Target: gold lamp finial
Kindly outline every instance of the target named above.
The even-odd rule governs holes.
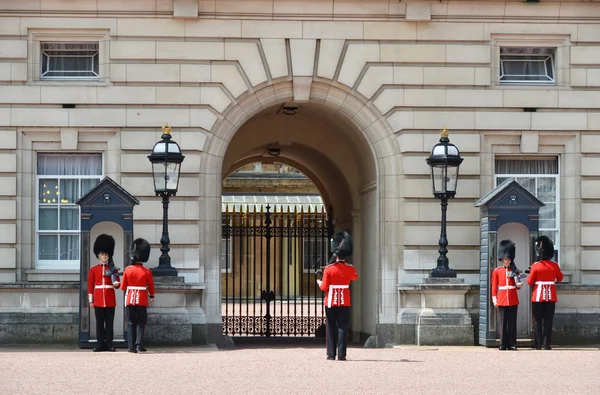
[[[444,126],[443,130],[441,132],[441,137],[446,138],[448,137],[449,133],[449,132],[445,126]]]
[[[163,134],[170,134],[171,130],[171,128],[168,124],[168,122],[165,122],[164,126],[163,124],[162,130]]]

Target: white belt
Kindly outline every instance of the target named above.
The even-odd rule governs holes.
[[[148,287],[136,286],[129,286],[128,285],[127,290],[146,290],[147,288]]]
[[[95,285],[95,289],[106,289],[115,288],[112,285]]]
[[[538,285],[536,292],[536,301],[539,302],[542,296],[542,286],[545,285],[554,285],[556,281],[536,281],[535,284]],[[551,299],[551,289],[548,289],[549,295],[547,295],[547,300]]]
[[[499,290],[503,290],[516,289],[516,286],[499,286],[498,288]]]
[[[327,307],[332,307],[333,291],[335,289],[348,289],[349,287],[349,285],[330,285],[329,288],[328,296]]]

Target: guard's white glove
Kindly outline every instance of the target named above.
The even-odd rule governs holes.
[[[497,297],[494,297],[492,298],[493,300],[494,307],[497,307]]]
[[[517,289],[521,289],[523,285],[520,281],[519,283],[516,284],[517,288]]]
[[[319,286],[321,286],[322,282],[322,280],[317,279],[316,281]]]
[[[88,301],[91,306],[93,303],[93,296],[92,294],[88,294]]]

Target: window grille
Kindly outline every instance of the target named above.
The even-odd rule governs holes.
[[[509,47],[502,47],[500,50],[500,83],[513,84],[555,84],[555,48],[531,48]]]
[[[71,80],[84,79],[99,79],[99,43],[41,43],[41,79],[48,79],[52,80],[59,79]]]

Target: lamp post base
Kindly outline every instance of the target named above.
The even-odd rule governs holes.
[[[175,268],[169,267],[163,267],[157,266],[159,267],[152,268],[151,270],[154,277],[159,276],[178,276],[177,271]]]
[[[448,268],[447,269],[441,268],[436,268],[431,271],[430,276],[432,278],[455,278],[457,277],[457,273],[453,270]]]

